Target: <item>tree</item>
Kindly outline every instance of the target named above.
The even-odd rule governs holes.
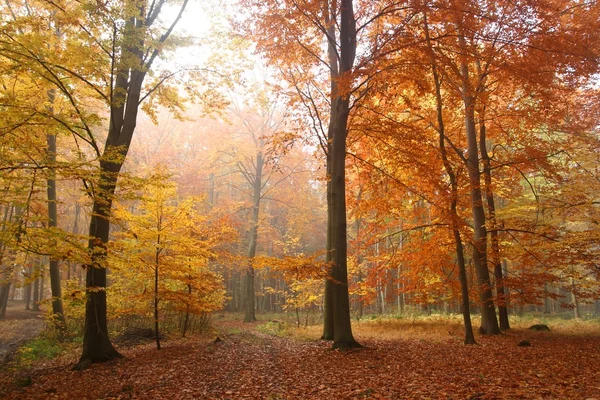
[[[435,58],[432,58],[432,73],[435,86],[435,93],[438,124],[437,128],[439,135],[439,144],[440,152],[446,172],[450,181],[451,196],[449,209],[450,215],[449,215],[451,227],[455,243],[455,250],[459,271],[459,278],[461,289],[462,311],[465,330],[464,344],[476,344],[473,331],[470,314],[469,293],[463,243],[459,227],[459,216],[457,208],[458,200],[458,182],[456,173],[450,162],[446,148],[446,143],[447,139],[445,129],[443,110],[443,103],[441,87],[441,82]],[[428,46],[431,46],[427,21],[427,16],[424,14],[424,28]]]
[[[118,46],[112,49],[112,65],[109,100],[110,106],[109,127],[104,149],[101,156],[98,174],[98,185],[94,189],[94,197],[89,232],[90,239],[88,245],[92,257],[91,264],[87,266],[86,279],[87,296],[83,346],[82,355],[75,368],[80,369],[87,367],[90,363],[106,361],[121,356],[113,347],[109,338],[106,317],[106,270],[104,261],[106,256],[106,244],[109,239],[110,212],[120,173],[128,152],[135,129],[140,103],[146,98],[142,94],[144,80],[186,8],[188,0],[183,1],[174,20],[158,38],[151,37],[152,33],[167,0],[160,0],[155,2],[126,2],[125,13],[121,17],[124,23],[114,27],[122,26],[122,30],[113,39]]]
[[[251,145],[256,153],[242,157],[236,161],[237,168],[251,187],[251,199],[252,205],[247,256],[249,265],[246,270],[246,281],[245,322],[251,322],[256,321],[255,310],[255,271],[252,265],[252,261],[256,254],[258,242],[259,220],[261,201],[268,190],[267,185],[277,170],[280,158],[271,161],[270,169],[265,170],[267,160],[266,149],[266,140],[278,133],[284,119],[279,115],[277,102],[268,98],[264,91],[257,94],[256,104],[259,109],[255,111],[236,109],[234,113],[237,119],[241,119],[244,132],[250,136]],[[252,115],[253,111],[259,115]]]
[[[118,205],[114,211],[114,217],[123,230],[116,233],[116,239],[110,243],[111,254],[108,262],[117,274],[111,293],[119,304],[117,314],[134,313],[145,316],[151,308],[157,349],[161,348],[159,327],[161,310],[169,307],[185,314],[182,330],[183,336],[187,331],[191,314],[201,315],[222,307],[224,296],[222,280],[215,272],[209,269],[209,261],[217,259],[219,247],[236,237],[227,219],[217,218],[211,221],[209,216],[199,213],[199,206],[205,201],[192,197],[178,200],[176,187],[157,168],[150,176],[142,191],[140,201],[137,207]],[[149,308],[147,300],[153,305]]]

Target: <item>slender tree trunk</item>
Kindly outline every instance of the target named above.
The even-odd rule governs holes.
[[[475,121],[475,100],[469,79],[469,67],[466,58],[467,50],[464,36],[459,33],[459,41],[464,54],[461,61],[462,87],[462,94],[464,106],[466,134],[468,150],[467,167],[471,193],[471,203],[474,235],[473,246],[473,261],[477,278],[480,294],[482,322],[480,332],[490,334],[501,334],[494,306],[491,281],[487,263],[487,233],[481,188],[481,179],[479,167],[479,155]]]
[[[581,314],[580,309],[578,297],[577,298],[575,287],[575,282],[574,278],[571,278],[571,297],[573,308],[574,316],[577,320],[581,318]]]
[[[209,177],[209,196],[208,194],[209,207],[211,210],[214,206],[215,202],[215,174],[210,172]]]
[[[46,257],[44,257],[44,261],[40,266],[39,288],[39,301],[41,302],[44,300],[45,296],[45,262],[49,259]]]
[[[25,309],[27,310],[31,310],[30,306],[31,300],[32,290],[32,286],[31,282],[30,282],[26,284],[25,289],[25,298],[26,304]],[[33,269],[31,266],[27,268],[27,273],[24,277],[25,280],[30,280],[30,278],[32,274]]]
[[[459,271],[459,281],[461,289],[461,308],[465,332],[464,344],[476,344],[472,324],[470,312],[469,291],[467,279],[466,264],[464,254],[463,242],[461,236],[459,226],[459,217],[457,209],[458,197],[458,181],[447,154],[445,125],[443,115],[443,103],[441,87],[441,80],[439,76],[435,59],[432,54],[432,74],[434,79],[436,95],[436,103],[440,151],[443,163],[451,185],[451,197],[449,210],[453,235],[455,244],[455,250]],[[431,50],[431,45],[426,15],[424,19],[427,42]]]
[[[544,294],[545,292],[544,299],[544,308],[543,313],[546,314],[550,314],[551,312],[551,300],[549,296],[548,297],[549,290],[549,286],[546,282],[544,285]]]
[[[244,322],[251,322],[256,321],[255,310],[255,271],[251,263],[256,254],[258,234],[259,215],[262,185],[262,174],[264,162],[264,157],[261,148],[257,153],[255,174],[251,183],[253,184],[253,205],[249,244],[247,256],[250,264],[247,269],[246,276],[246,305]]]
[[[59,261],[50,255],[49,263],[50,279],[52,300],[53,322],[54,326],[60,334],[61,337],[64,333],[65,325],[61,289],[61,275],[59,267]],[[57,198],[55,172],[54,167],[50,167],[49,174],[47,181],[48,215],[49,219],[48,224],[50,229],[58,227]],[[56,136],[53,134],[47,134],[47,156],[49,165],[53,166],[56,162]],[[50,91],[48,95],[51,105],[54,101],[54,92]]]
[[[443,162],[448,176],[450,180],[451,188],[450,216],[455,245],[455,250],[459,271],[459,279],[461,290],[461,307],[465,331],[464,344],[476,344],[472,324],[470,313],[469,291],[468,286],[463,245],[458,223],[459,219],[457,208],[458,190],[458,185],[456,176],[448,158],[445,145],[445,127],[443,119],[441,90],[440,83],[436,68],[433,67],[436,86],[437,108],[439,132],[439,144]]]
[[[35,277],[33,283],[33,292],[32,307],[32,311],[36,312],[40,311],[39,304],[39,278],[37,275],[38,271],[34,271],[34,275]]]
[[[5,253],[7,251],[5,243],[0,243],[0,270],[2,270],[2,274],[0,290],[0,320],[5,318],[14,271],[14,267],[13,263],[8,263],[2,267]],[[18,242],[20,238],[21,208],[18,206],[11,205],[5,208],[3,217],[2,230],[4,231],[9,224],[9,223],[13,221],[13,215],[18,225],[15,235]]]
[[[186,306],[186,310],[184,322],[182,332],[182,337],[185,337],[188,329],[189,328],[190,314],[190,305],[189,302]],[[191,284],[187,284],[188,294],[191,298],[192,289],[192,285]],[[187,278],[191,279],[191,276]]]
[[[487,151],[486,142],[485,107],[484,104],[479,113],[480,134],[479,145],[482,159],[485,188],[485,192],[488,210],[488,217],[491,227],[490,237],[491,241],[491,255],[496,285],[499,322],[501,330],[510,330],[510,325],[508,315],[508,309],[506,306],[506,295],[504,285],[504,279],[500,254],[498,227],[496,216],[496,209],[492,184],[491,167],[491,160]]]
[[[157,349],[160,350],[161,348],[160,340],[159,323],[159,274],[160,252],[161,238],[160,233],[157,238],[157,248],[155,252],[154,279],[154,318],[155,338]],[[159,217],[158,231],[162,230],[161,229],[161,222]]]

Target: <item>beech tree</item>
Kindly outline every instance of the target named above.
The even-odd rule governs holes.
[[[122,229],[109,244],[110,250],[109,263],[117,275],[110,291],[113,303],[117,304],[116,316],[125,314],[152,315],[157,348],[161,349],[159,328],[161,311],[170,308],[183,313],[182,336],[186,335],[192,315],[202,315],[222,307],[224,300],[224,292],[221,277],[209,268],[209,261],[216,259],[219,253],[219,247],[235,238],[234,230],[227,218],[210,215],[202,215],[198,210],[205,199],[190,197],[178,200],[176,205],[171,204],[179,195],[174,184],[158,168],[148,177],[142,190],[139,203],[135,202],[128,207],[123,205],[117,206],[114,211],[114,218]]]
[[[110,212],[120,172],[127,155],[135,130],[140,104],[157,87],[151,88],[146,96],[142,92],[145,79],[187,6],[188,0],[183,1],[175,18],[162,32],[157,38],[152,33],[161,28],[159,22],[166,0],[160,0],[155,2],[126,2],[124,13],[118,18],[124,23],[113,25],[113,47],[103,48],[111,58],[111,71],[108,98],[110,106],[109,127],[103,151],[100,157],[97,185],[94,189],[94,197],[89,232],[89,249],[92,257],[91,264],[87,266],[86,281],[87,293],[83,348],[81,357],[75,368],[80,369],[87,367],[90,363],[106,361],[120,356],[110,342],[106,320],[106,270],[104,262],[106,255],[106,244],[109,238]],[[105,10],[98,10],[101,14]]]

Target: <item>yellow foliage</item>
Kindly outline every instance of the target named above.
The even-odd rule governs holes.
[[[155,293],[155,277],[158,276],[156,295],[162,307],[184,312],[200,314],[221,308],[225,297],[222,278],[211,269],[211,262],[219,258],[219,246],[235,239],[235,231],[226,219],[201,214],[198,210],[204,199],[195,197],[178,200],[176,187],[155,171],[144,187],[138,203],[127,205],[117,204],[114,209],[114,217],[121,229],[109,244],[108,264],[112,274],[109,300],[117,314],[151,315]]]

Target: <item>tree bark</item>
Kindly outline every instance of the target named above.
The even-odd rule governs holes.
[[[580,319],[581,317],[580,307],[578,298],[576,294],[576,290],[575,279],[571,277],[571,283],[570,287],[571,301],[573,308],[574,316],[576,319]]]
[[[548,295],[549,290],[549,286],[546,282],[544,285],[544,293],[545,291],[544,300],[544,308],[543,313],[546,314],[550,314],[551,312],[551,300],[549,296]]]
[[[440,81],[435,65],[433,65],[433,74],[435,82],[436,92],[440,151],[445,169],[450,181],[451,187],[451,198],[449,210],[450,214],[452,230],[455,244],[455,250],[459,271],[459,281],[461,289],[461,307],[465,332],[464,344],[476,344],[471,320],[470,311],[469,292],[467,278],[463,244],[458,224],[459,218],[457,209],[458,189],[458,184],[456,176],[448,157],[445,145],[445,126],[443,116],[441,89]]]
[[[105,183],[100,187],[101,192],[94,201],[91,215],[88,247],[92,255],[92,264],[86,266],[86,287],[87,293],[82,356],[74,368],[78,370],[86,368],[90,363],[108,361],[122,356],[114,348],[110,342],[107,321],[106,287],[107,277],[105,265],[106,249],[105,245],[109,238],[109,221],[112,199],[116,186],[117,176],[120,166],[101,161],[101,178]]]
[[[30,306],[31,300],[32,290],[32,286],[31,282],[30,282],[26,284],[25,289],[25,299],[26,303],[25,310],[31,310]],[[24,278],[25,280],[29,280],[32,274],[33,269],[31,266],[27,268],[27,274],[24,274]]]
[[[337,39],[335,22],[332,16],[335,16],[335,9],[331,13],[329,1],[326,1],[324,9],[328,47],[328,58],[330,69],[330,88],[331,92],[330,99],[333,115],[334,94],[337,90],[337,80],[339,73],[336,42],[337,44]],[[328,130],[326,147],[327,201],[327,221],[326,244],[326,262],[331,265],[333,261],[333,225],[332,184],[332,162],[331,145],[333,138],[332,123],[330,118]],[[323,304],[324,312],[323,332],[321,338],[323,340],[334,340],[334,318],[333,297],[334,295],[333,272],[331,267],[329,267],[328,276],[325,281],[324,300]]]
[[[159,323],[159,275],[160,253],[161,237],[158,233],[157,241],[157,245],[155,253],[154,280],[154,318],[155,338],[157,349],[160,350],[161,348],[160,338]],[[159,233],[161,229],[161,219],[159,216],[158,227],[157,226]]]
[[[33,283],[33,292],[32,307],[32,311],[36,312],[40,311],[39,304],[39,278],[37,275],[37,271],[34,271],[34,275],[35,277]]]
[[[473,244],[473,261],[480,293],[482,323],[480,331],[487,334],[500,334],[493,299],[491,282],[487,264],[487,233],[481,188],[481,179],[479,167],[479,155],[475,122],[475,101],[470,82],[469,67],[466,58],[467,50],[464,36],[459,33],[459,41],[463,54],[460,67],[462,80],[462,94],[465,117],[465,126],[468,150],[467,165],[471,195],[471,203],[474,235]]]
[[[491,245],[491,255],[494,272],[496,287],[499,321],[501,330],[510,330],[510,325],[508,315],[508,309],[506,306],[506,297],[505,288],[503,283],[504,279],[500,254],[498,230],[498,225],[496,217],[496,209],[492,184],[491,167],[491,160],[487,151],[486,143],[485,106],[484,104],[479,113],[479,121],[480,131],[479,146],[482,159],[485,188],[485,192],[488,210],[488,219],[492,228],[490,233]]]
[[[348,121],[350,109],[350,93],[340,93],[338,86],[333,94],[330,125],[332,139],[331,150],[331,167],[332,228],[332,251],[333,303],[334,349],[344,349],[362,347],[353,337],[351,325],[347,269],[347,227],[345,173],[346,141],[348,130]],[[356,30],[352,0],[340,0],[340,58],[339,70],[340,76],[349,74],[352,70],[355,57],[356,45]]]
[[[259,215],[262,185],[262,174],[264,163],[264,156],[261,149],[258,149],[256,157],[256,165],[255,174],[251,183],[253,184],[253,204],[251,225],[248,251],[247,255],[250,263],[246,272],[246,302],[244,322],[251,322],[256,321],[255,310],[255,271],[251,263],[256,254],[258,234]]]
[[[53,316],[52,321],[55,328],[61,336],[64,334],[65,326],[65,322],[62,299],[61,286],[61,273],[59,267],[59,260],[50,255],[49,264],[50,278],[52,301],[52,308]],[[48,163],[52,166],[49,170],[49,176],[47,180],[48,220],[48,225],[50,229],[58,227],[57,198],[55,172],[53,165],[56,163],[56,136],[53,134],[47,134],[47,153]],[[54,94],[51,90],[48,95],[51,105],[54,100]]]
[[[464,248],[459,227],[459,217],[457,209],[458,197],[458,183],[456,175],[448,157],[445,143],[446,139],[445,125],[443,115],[443,103],[441,87],[441,83],[435,59],[432,52],[432,74],[434,79],[436,96],[436,107],[438,124],[439,142],[440,151],[443,163],[451,185],[449,213],[455,245],[455,250],[459,272],[459,281],[461,289],[461,308],[465,332],[464,344],[476,344],[472,324],[470,312],[469,290],[467,279],[466,264],[464,254]],[[424,21],[426,38],[431,51],[431,45],[426,15]]]
[[[14,267],[12,263],[3,267],[3,261],[6,249],[6,243],[0,243],[0,268],[2,268],[2,276],[0,291],[0,320],[5,318],[12,281],[13,277]],[[17,226],[15,235],[18,241],[20,236],[21,212],[21,208],[18,206],[10,205],[5,208],[3,217],[2,230],[4,231],[9,223],[16,219]]]
[[[158,55],[161,46],[169,36],[185,10],[189,0],[184,0],[174,21],[155,43],[149,43],[146,36],[151,26],[159,15],[166,0],[159,0],[147,11],[143,3],[126,2],[126,9],[132,12],[124,24],[122,40],[123,44],[113,56],[115,78],[111,85],[110,123],[103,153],[100,158],[99,175],[99,182],[95,192],[90,223],[88,248],[92,257],[90,265],[86,265],[86,285],[87,295],[82,356],[73,369],[80,370],[86,368],[90,363],[107,361],[121,356],[114,348],[110,342],[107,325],[107,315],[106,292],[107,277],[105,265],[106,249],[110,231],[110,213],[119,175],[128,153],[136,126],[141,97],[142,86],[147,73]],[[148,11],[152,14],[145,15]]]

